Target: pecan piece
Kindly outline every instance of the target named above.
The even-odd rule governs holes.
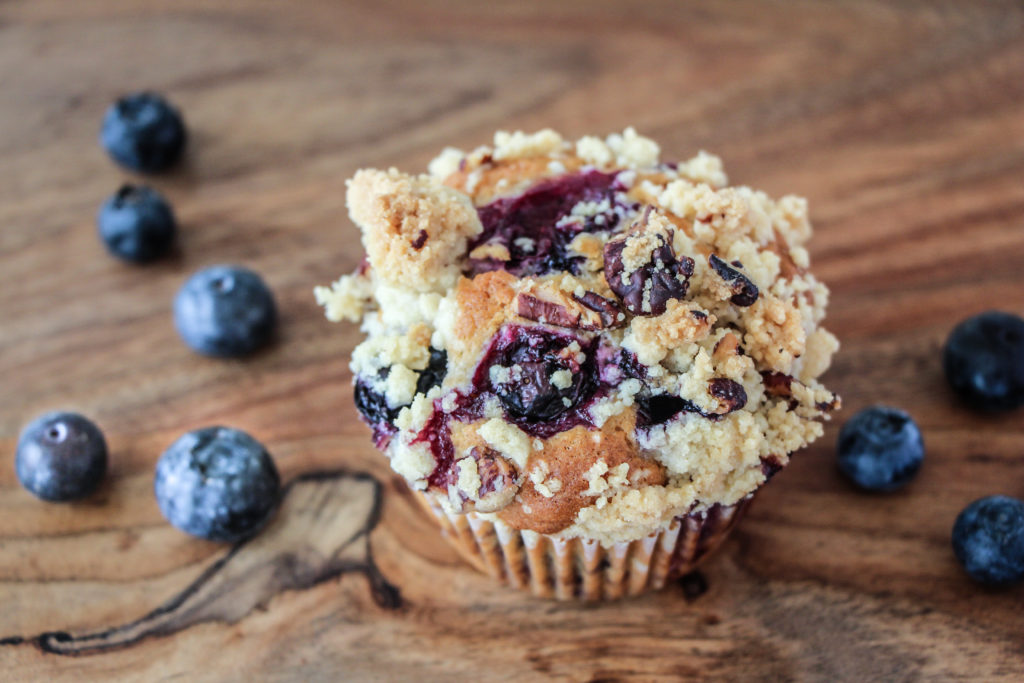
[[[474,460],[480,482],[477,491],[465,491],[459,488],[457,483],[449,486],[449,497],[460,511],[494,512],[508,505],[519,490],[518,473],[513,463],[492,449],[472,447],[464,460]]]
[[[694,261],[686,256],[677,257],[671,245],[672,231],[644,231],[635,229],[611,240],[604,247],[604,276],[611,289],[622,300],[629,313],[641,316],[655,316],[664,313],[669,300],[685,298],[690,277],[693,273]],[[645,252],[646,259],[641,263],[636,263],[640,255]],[[647,214],[641,221],[646,222]]]
[[[517,298],[517,312],[520,316],[534,321],[572,328],[579,328],[580,316],[579,311],[571,311],[559,304],[541,299],[530,294],[520,293]]]
[[[598,329],[615,327],[625,324],[625,317],[618,303],[591,291],[587,291],[582,297],[573,294],[571,298],[586,308],[597,313],[600,325],[593,325],[586,323],[580,325],[584,329]]]
[[[762,372],[762,380],[765,387],[765,391],[767,395],[774,397],[788,398],[792,397],[792,390],[791,386],[794,379],[791,375],[778,372]]]

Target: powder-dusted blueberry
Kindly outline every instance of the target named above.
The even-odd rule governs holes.
[[[112,254],[127,261],[142,263],[154,260],[166,253],[173,243],[176,235],[176,220],[170,205],[160,193],[148,186],[125,184],[102,205],[97,217],[97,225],[101,239]]]
[[[966,507],[956,519],[952,533],[952,542],[955,555],[972,578],[982,583],[996,585],[1005,585],[1024,580],[1024,501],[1004,496],[990,496],[975,501]]]
[[[848,420],[840,430],[837,447],[839,469],[861,488],[874,491],[892,491],[905,485],[916,475],[924,459],[924,444],[919,428],[911,417],[903,411],[888,406],[874,406],[861,411]]]
[[[730,301],[737,306],[746,307],[755,303],[759,295],[759,290],[747,277],[738,270],[726,263],[713,253],[709,258],[710,265],[717,275],[723,279],[733,292]]]
[[[58,502],[79,499],[95,490],[103,478],[107,467],[108,452],[103,434],[95,424],[80,414],[66,412],[51,412],[38,417],[26,426],[19,437],[15,459],[15,466],[18,479],[27,490],[43,500]]]
[[[967,319],[954,328],[946,343],[943,354],[943,363],[947,380],[958,396],[969,406],[977,410],[991,412],[1011,410],[1024,405],[1024,318],[1003,312],[991,311]]]
[[[275,303],[271,292],[259,275],[252,271],[238,266],[218,265],[199,270],[187,280],[176,295],[174,302],[174,319],[177,330],[187,345],[197,352],[211,356],[232,357],[244,355],[267,345],[271,340],[277,317]]]
[[[688,256],[677,257],[670,243],[663,234],[655,233],[648,235],[658,242],[646,263],[628,272],[623,261],[623,254],[630,240],[640,238],[632,232],[615,238],[606,243],[604,250],[604,276],[610,288],[621,300],[630,313],[641,316],[655,316],[664,313],[670,300],[684,298],[688,289],[688,279],[693,274],[694,262]]]
[[[163,454],[157,463],[154,486],[157,502],[163,514],[172,525],[192,535],[213,541],[236,541],[251,535],[265,524],[277,506],[280,495],[280,481],[278,472],[270,455],[261,443],[246,433],[232,428],[216,426],[188,432],[172,444]]]
[[[148,173],[164,171],[175,164],[182,155],[187,137],[185,125],[179,112],[162,96],[148,91],[128,95],[117,100],[107,111],[103,120],[100,136],[101,143],[113,160],[130,170]]]

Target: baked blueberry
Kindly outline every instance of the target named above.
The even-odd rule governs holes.
[[[592,371],[581,364],[589,358],[574,337],[555,333],[539,328],[527,328],[519,326],[511,326],[501,331],[495,340],[493,363],[487,373],[491,389],[512,417],[531,422],[548,421],[585,400],[592,392],[590,377]]]
[[[187,137],[185,125],[179,112],[162,96],[149,92],[141,92],[125,96],[117,100],[105,113],[100,135],[101,143],[113,160],[130,170],[147,173],[153,173],[163,171],[174,165],[182,155]]]
[[[952,533],[952,542],[955,555],[970,576],[978,582],[995,585],[1006,585],[1024,579],[1024,501],[1004,496],[989,496],[973,502],[964,509],[956,519]]]
[[[278,504],[280,493],[280,479],[272,458],[263,445],[246,433],[232,428],[217,426],[188,432],[172,444],[163,454],[157,463],[154,488],[157,502],[163,514],[172,525],[192,535],[213,541],[236,541],[251,535],[265,524]]]
[[[199,270],[187,280],[176,295],[174,302],[174,318],[176,327],[181,337],[189,347],[202,354],[220,357],[234,357],[247,354],[267,345],[271,341],[277,317],[273,295],[259,275],[252,271],[238,266],[218,265]]]
[[[873,406],[856,414],[844,424],[839,433],[837,448],[839,467],[841,471],[860,487],[872,491],[892,491],[905,485],[915,476],[924,459],[924,446],[922,436],[914,420],[906,412],[887,406]]]
[[[957,395],[969,406],[977,410],[991,412],[1011,410],[1024,405],[1024,318],[999,311],[989,311],[962,321],[951,333],[944,348],[943,361],[946,378]]]
[[[752,305],[757,299],[759,295],[759,290],[747,277],[738,270],[726,263],[714,253],[709,256],[709,264],[718,276],[723,279],[733,292],[730,301],[738,306],[745,307]]]
[[[416,390],[418,394],[426,394],[431,388],[441,385],[447,373],[447,352],[443,350],[439,350],[431,347],[428,365],[421,373],[417,381],[417,386]]]
[[[363,376],[356,380],[354,387],[354,399],[356,407],[370,426],[375,426],[383,422],[391,423],[402,407],[390,408],[383,393],[374,389],[373,383]],[[378,380],[386,381],[390,369],[382,368],[378,373]]]
[[[537,275],[559,271],[577,273],[583,258],[569,254],[568,244],[581,232],[595,232],[614,229],[619,222],[621,209],[613,189],[615,175],[592,170],[540,181],[519,196],[499,199],[479,208],[478,213],[484,231],[471,244],[470,251],[484,244],[501,245],[509,250],[509,258],[504,261],[470,258],[468,272],[473,274],[501,268],[518,276]],[[573,220],[572,209],[581,202],[589,202],[604,208],[594,215]]]
[[[160,193],[150,187],[139,185],[125,184],[102,205],[97,218],[97,224],[100,236],[109,251],[116,256],[127,261],[141,263],[152,261],[166,253],[173,243],[176,235],[176,220],[170,205]]]
[[[38,417],[26,426],[20,435],[16,451],[15,466],[18,479],[27,490],[43,500],[58,502],[75,500],[86,496],[96,489],[106,472],[108,455],[106,443],[102,433],[94,423],[79,414],[67,412],[51,412]]]

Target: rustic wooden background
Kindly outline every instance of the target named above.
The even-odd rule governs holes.
[[[993,492],[1024,497],[1024,421],[1021,413],[985,418],[961,410],[945,386],[939,365],[941,343],[956,321],[988,307],[1024,313],[1024,9],[1019,2],[504,2],[134,2],[0,2],[0,637],[0,679],[365,680],[851,680],[1020,680],[1024,659],[1024,587],[993,592],[971,584],[951,556],[949,533],[956,514],[968,501]],[[815,270],[834,290],[829,322],[844,344],[827,381],[844,396],[847,415],[873,402],[888,402],[913,412],[923,429],[929,453],[919,478],[904,492],[879,497],[856,492],[835,472],[835,424],[766,489],[722,552],[689,579],[657,595],[622,604],[582,608],[527,599],[467,569],[438,537],[373,449],[352,408],[346,357],[358,333],[323,321],[310,290],[356,265],[361,249],[343,206],[344,179],[365,164],[419,169],[446,143],[474,147],[500,128],[556,127],[569,135],[620,130],[630,124],[661,141],[665,158],[684,157],[703,147],[721,154],[733,181],[811,199]],[[245,428],[270,446],[292,488],[274,528],[237,550],[189,539],[163,522],[151,492],[153,466],[161,451],[184,430],[219,423]],[[129,267],[107,257],[94,232],[94,211],[126,176],[107,160],[95,141],[102,112],[116,95],[140,87],[163,91],[184,110],[193,138],[183,169],[151,181],[172,198],[182,224],[180,253],[148,268]],[[279,298],[284,323],[276,347],[242,363],[194,357],[176,338],[168,307],[187,273],[214,262],[238,262],[262,271]],[[102,424],[112,449],[111,477],[97,496],[79,505],[44,505],[19,488],[12,467],[17,432],[36,412],[56,408],[79,409]]]

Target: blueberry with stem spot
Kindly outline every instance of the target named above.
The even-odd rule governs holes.
[[[219,357],[235,357],[245,355],[265,346],[271,341],[277,318],[276,307],[272,293],[259,275],[252,271],[238,266],[218,265],[200,270],[189,278],[180,289],[174,300],[174,321],[180,336],[190,348],[202,354]]]
[[[924,445],[920,431],[913,419],[906,412],[887,406],[873,406],[858,413],[848,420],[840,430],[837,446],[839,469],[860,488],[873,491],[892,491],[902,487],[912,480],[919,470],[924,458]]]
[[[271,456],[261,443],[246,433],[232,428],[215,426],[188,432],[177,440],[163,453],[156,467],[154,490],[161,511],[171,524],[189,534],[209,540],[234,542],[252,535],[266,523],[278,505],[280,494],[280,478]]]
[[[101,239],[112,254],[124,260],[136,263],[144,263],[155,260],[166,253],[173,244],[177,229],[175,217],[169,204],[159,192],[147,186],[125,184],[102,205],[96,220]]]
[[[16,450],[15,467],[18,479],[27,490],[43,500],[61,502],[84,498],[96,489],[106,473],[108,455],[107,446],[102,433],[95,424],[80,414],[67,412],[51,412],[38,417],[26,426],[20,435]]]
[[[957,518],[953,527],[952,538],[954,553],[971,578],[982,583],[993,585],[1008,585],[1024,579],[1024,501],[1004,496],[989,496],[975,501],[966,507]]]
[[[149,92],[138,92],[119,98],[107,111],[104,117],[99,140],[112,159],[129,170],[146,173],[156,173],[166,170],[175,164],[182,155],[187,137],[185,125],[180,113],[162,96]]]
[[[962,321],[950,334],[943,351],[943,363],[946,377],[953,390],[969,407],[986,412],[1008,411],[1024,406],[1024,318],[999,311],[989,311]]]

